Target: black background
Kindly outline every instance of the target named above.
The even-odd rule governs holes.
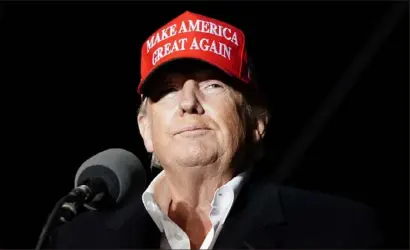
[[[136,121],[136,109],[139,102],[135,89],[139,78],[140,47],[147,37],[168,21],[187,10],[208,15],[234,24],[245,30],[249,37],[260,79],[268,96],[273,119],[267,139],[268,155],[262,165],[273,170],[284,160],[285,153],[301,133],[330,91],[344,75],[346,70],[367,43],[370,36],[382,24],[382,20],[393,7],[400,5],[406,10],[386,40],[359,76],[357,82],[305,153],[285,184],[345,197],[365,203],[376,208],[382,213],[389,239],[389,248],[408,248],[408,85],[409,27],[408,2],[289,2],[169,3],[158,2],[86,3],[21,3],[1,3],[0,41],[1,45],[1,199],[0,208],[1,248],[33,248],[47,216],[56,201],[73,187],[74,175],[81,163],[94,154],[108,148],[119,147],[134,152],[147,166],[147,156],[138,133]]]

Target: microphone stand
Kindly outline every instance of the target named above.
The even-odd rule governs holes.
[[[35,250],[39,250],[43,245],[49,234],[54,228],[62,224],[72,220],[77,214],[77,209],[85,203],[92,195],[92,193],[89,187],[85,185],[80,186],[75,188],[67,195],[61,198],[55,205],[52,211],[48,217],[39,237]]]
[[[54,207],[51,213],[48,217],[46,222],[42,230],[38,241],[35,249],[38,250],[41,248],[49,233],[55,227],[61,224],[62,221],[56,219],[59,217],[61,210],[60,210],[63,204],[70,198],[68,194],[59,200]]]

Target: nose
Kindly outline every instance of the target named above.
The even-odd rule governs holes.
[[[198,84],[195,80],[187,80],[184,84],[181,92],[181,100],[179,106],[180,106],[181,114],[182,116],[184,113],[195,114],[203,114],[204,112],[203,108],[200,103],[197,96]]]

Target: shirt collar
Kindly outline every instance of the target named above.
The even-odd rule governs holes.
[[[162,217],[167,216],[162,211],[159,206],[154,197],[155,190],[159,183],[162,182],[165,175],[165,171],[163,169],[152,181],[142,195],[142,201],[147,211],[150,215],[162,233],[163,232]],[[215,194],[222,189],[232,190],[234,194],[234,200],[236,199],[245,181],[249,176],[249,172],[242,172],[233,178],[225,184],[216,190]]]
[[[155,223],[158,227],[161,232],[163,232],[163,228],[161,215],[162,213],[154,197],[155,188],[159,181],[160,180],[164,178],[164,171],[161,171],[151,182],[147,188],[142,195],[142,201],[145,207],[145,208],[152,218]]]

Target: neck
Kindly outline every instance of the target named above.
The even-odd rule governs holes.
[[[165,170],[166,180],[169,189],[172,202],[170,206],[175,208],[181,205],[191,210],[209,210],[216,190],[233,178],[233,171],[229,169],[225,171],[211,171],[217,168],[209,167],[198,168],[194,167],[192,168],[181,168],[169,170]]]
[[[171,170],[165,171],[165,179],[169,188],[170,202],[168,213],[169,217],[186,232],[190,239],[191,245],[191,249],[199,249],[202,243],[212,226],[209,216],[211,208],[211,203],[216,190],[233,178],[232,171],[222,171],[207,172],[206,169],[217,169],[215,168],[204,168],[180,168],[180,170]]]

